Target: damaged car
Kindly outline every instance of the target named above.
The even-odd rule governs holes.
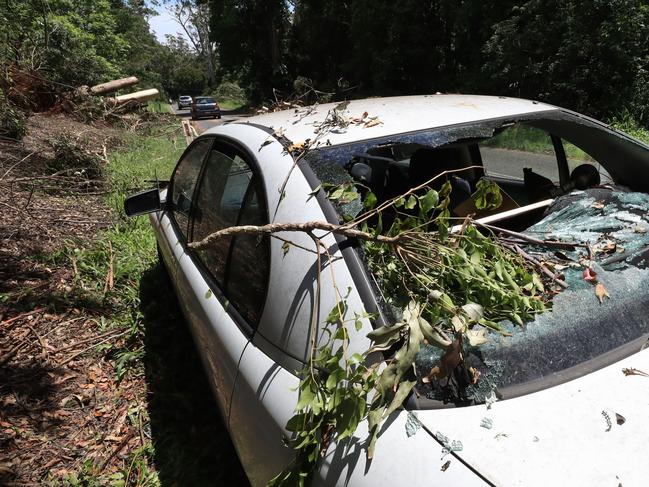
[[[645,349],[649,335],[649,146],[598,121],[560,107],[516,98],[458,95],[432,95],[359,100],[270,113],[212,128],[194,140],[181,157],[169,181],[125,201],[127,215],[150,214],[160,256],[181,305],[243,467],[253,485],[265,485],[295,460],[295,450],[286,446],[302,434],[291,419],[308,405],[302,372],[318,345],[330,339],[325,324],[344,297],[344,316],[354,317],[344,336],[344,356],[381,363],[376,374],[391,367],[385,357],[408,335],[400,331],[384,348],[376,347],[377,335],[390,333],[417,314],[406,300],[409,282],[389,282],[390,260],[376,266],[364,241],[393,242],[405,232],[444,232],[460,241],[470,225],[477,237],[500,242],[523,271],[513,277],[495,260],[490,275],[466,280],[504,282],[522,296],[502,315],[497,309],[509,296],[467,291],[466,300],[450,306],[472,323],[429,318],[407,373],[411,386],[402,397],[394,386],[391,404],[378,428],[362,413],[346,438],[336,439],[334,422],[312,434],[320,440],[316,470],[309,472],[311,485],[573,485],[645,485],[649,473],[643,450],[649,434],[649,351]],[[447,261],[434,259],[420,263],[414,278],[427,282]],[[425,213],[445,223],[432,229],[424,222],[404,228],[404,223]],[[461,251],[466,263],[457,273],[478,267],[482,254]],[[497,187],[498,204],[483,205],[485,187]],[[372,455],[367,455],[369,436],[377,436]],[[429,301],[444,301],[443,293],[430,292]]]

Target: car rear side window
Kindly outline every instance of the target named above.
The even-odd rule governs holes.
[[[175,169],[171,185],[171,193],[172,209],[173,215],[183,236],[187,238],[188,230],[189,214],[191,209],[194,192],[199,175],[202,163],[212,143],[212,139],[201,139],[196,142],[187,150]]]
[[[269,222],[261,180],[243,158],[226,148],[221,148],[225,151],[217,150],[211,152],[199,187],[193,225],[193,240],[197,241],[216,231],[235,225],[262,225]],[[209,248],[198,251],[200,261],[224,295],[246,321],[253,326],[258,323],[266,292],[269,269],[269,238],[252,235],[238,235],[219,238]]]

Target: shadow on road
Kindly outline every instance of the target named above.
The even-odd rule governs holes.
[[[162,267],[158,265],[143,273],[140,288],[141,308],[145,325],[145,371],[148,390],[148,408],[151,424],[151,432],[155,448],[155,463],[162,486],[249,486],[221,417],[194,346],[192,337],[185,322],[167,276]]]

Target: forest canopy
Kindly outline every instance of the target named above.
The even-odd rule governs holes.
[[[330,93],[336,98],[440,92],[460,92],[518,96],[550,102],[603,118],[613,117],[625,110],[645,124],[649,123],[649,33],[649,6],[644,0],[471,0],[397,1],[375,0],[209,0],[212,14],[212,34],[220,49],[222,72],[236,74],[254,99],[273,98],[273,88],[291,92],[297,79],[298,88],[311,88]]]

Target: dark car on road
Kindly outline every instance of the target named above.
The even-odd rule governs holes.
[[[203,117],[221,118],[221,114],[219,105],[212,97],[204,96],[198,96],[193,99],[191,106],[191,116],[193,120]]]

